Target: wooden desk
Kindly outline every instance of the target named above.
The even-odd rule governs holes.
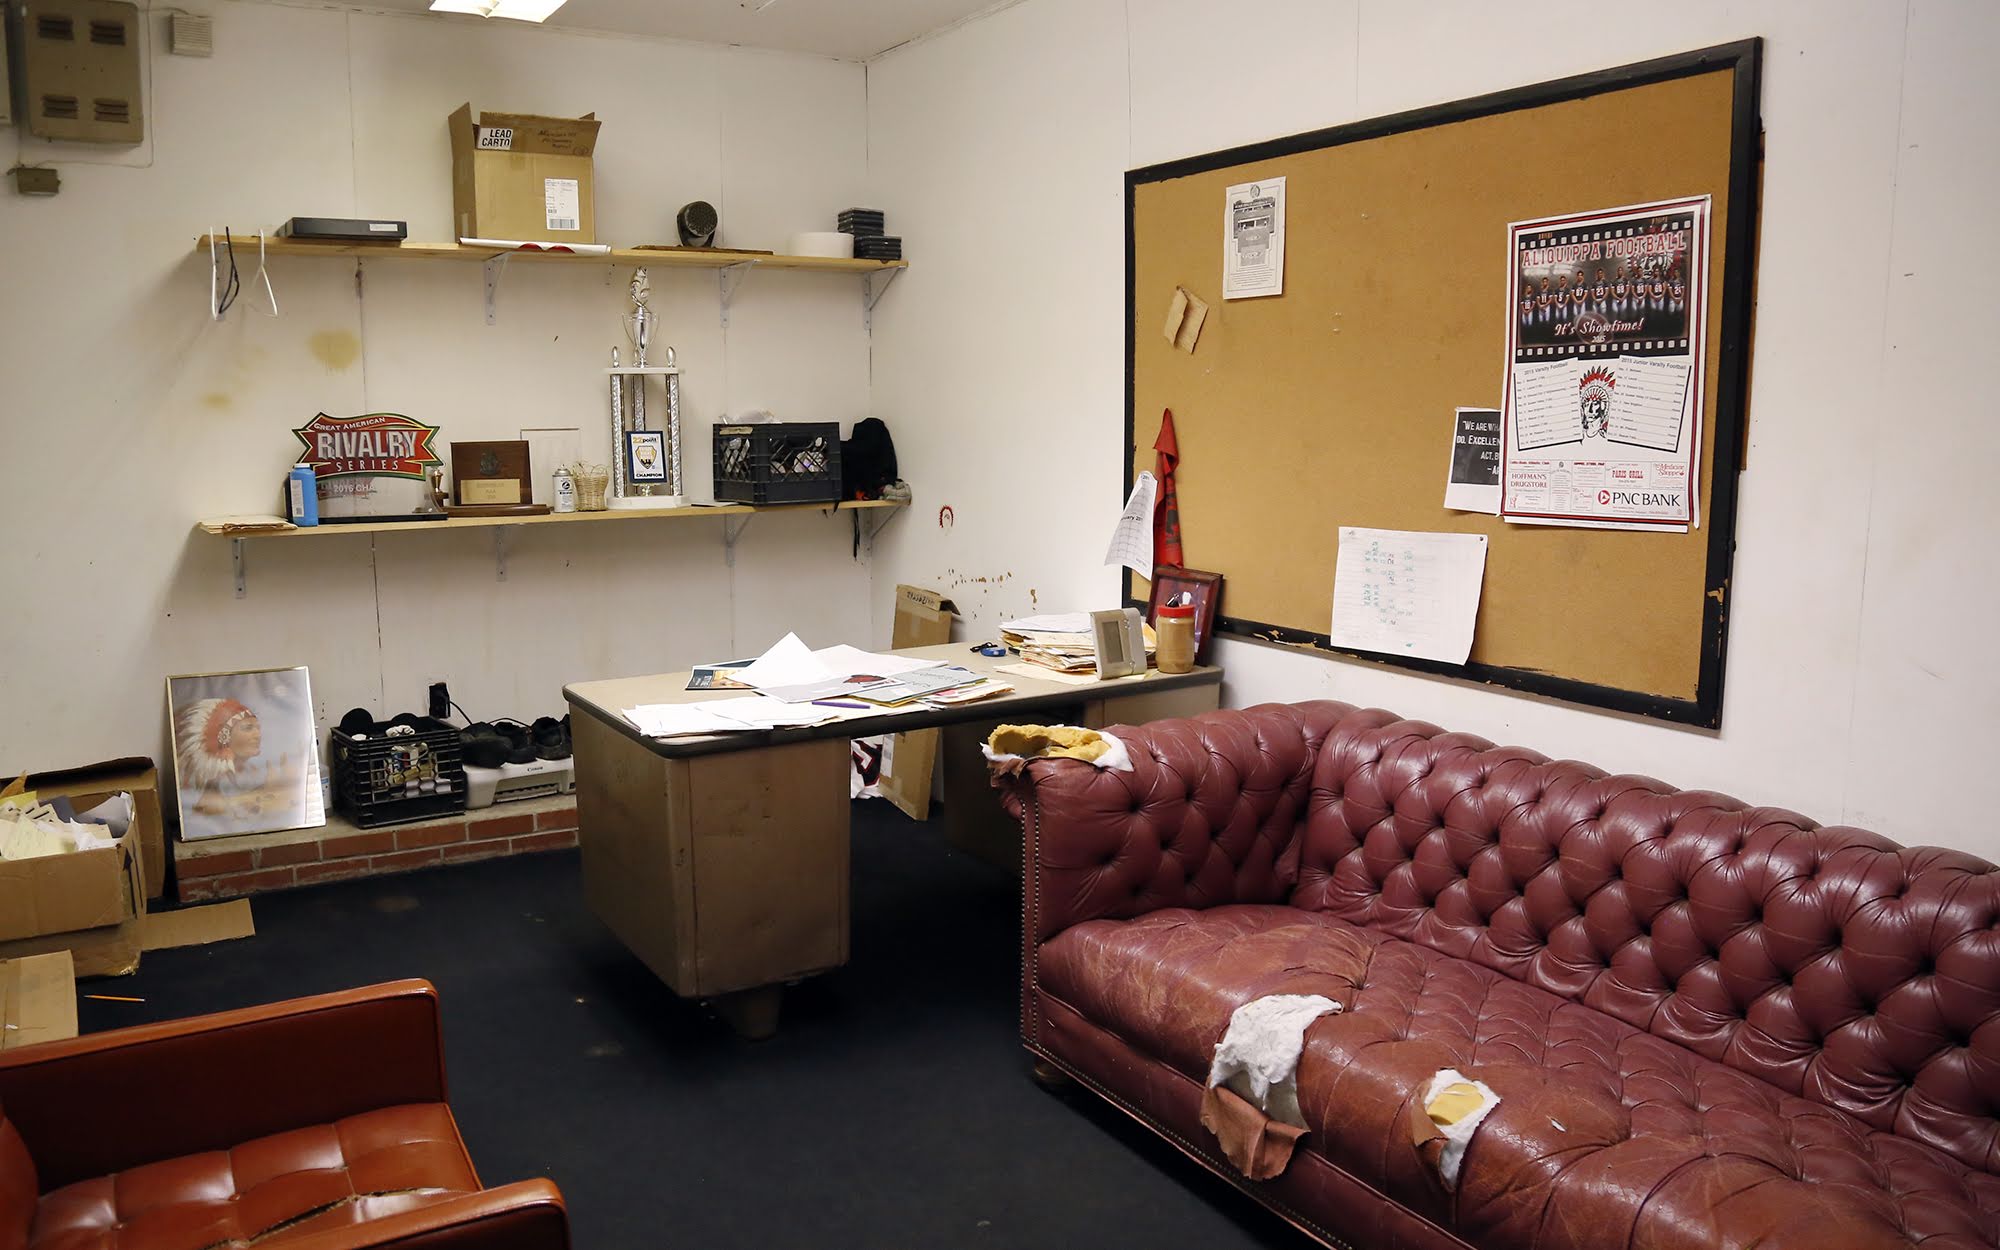
[[[944,727],[941,761],[950,835],[955,843],[990,857],[1019,856],[1019,837],[989,789],[977,744],[1000,722],[1075,723],[1096,727],[1190,715],[1218,707],[1222,671],[1212,667],[1173,677],[1156,673],[1084,686],[993,671],[1018,659],[983,657],[956,642],[896,652],[952,663],[1008,681],[1015,691],[977,704],[867,717],[805,728],[661,739],[648,738],[622,716],[622,709],[643,704],[697,702],[730,692],[687,691],[687,672],[573,684],[563,691],[572,713],[579,832],[586,899],[595,914],[678,995],[709,999],[740,1033],[765,1037],[775,1030],[782,984],[845,964],[849,938],[849,739],[877,734]]]

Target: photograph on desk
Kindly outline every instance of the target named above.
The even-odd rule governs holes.
[[[1509,230],[1511,297],[1501,456],[1501,516],[1513,522],[1682,532],[1697,523],[1699,419],[1708,263],[1710,201],[1704,196],[1511,223]]]

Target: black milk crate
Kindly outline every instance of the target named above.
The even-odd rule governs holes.
[[[417,718],[415,734],[369,733],[359,739],[335,728],[330,734],[332,790],[336,808],[361,828],[465,812],[467,791],[459,731],[435,719]]]
[[[838,422],[788,422],[714,426],[713,431],[714,492],[717,501],[753,504],[836,502],[840,499],[842,477],[840,428]]]

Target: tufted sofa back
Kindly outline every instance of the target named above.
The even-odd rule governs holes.
[[[1329,703],[1304,705],[1311,720],[1333,720],[1316,757],[1292,901],[1480,964],[1596,1009],[1779,1087],[1852,1114],[1874,1127],[1926,1142],[1990,1173],[2000,1169],[2000,875],[1992,864],[1959,852],[1902,847],[1862,829],[1821,827],[1796,814],[1540,756],[1377,711]]]

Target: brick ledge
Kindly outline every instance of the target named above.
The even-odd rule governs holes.
[[[510,855],[574,848],[579,834],[573,794],[498,805],[448,817],[364,830],[333,813],[324,828],[173,843],[180,901],[195,902],[332,881],[359,878]]]

